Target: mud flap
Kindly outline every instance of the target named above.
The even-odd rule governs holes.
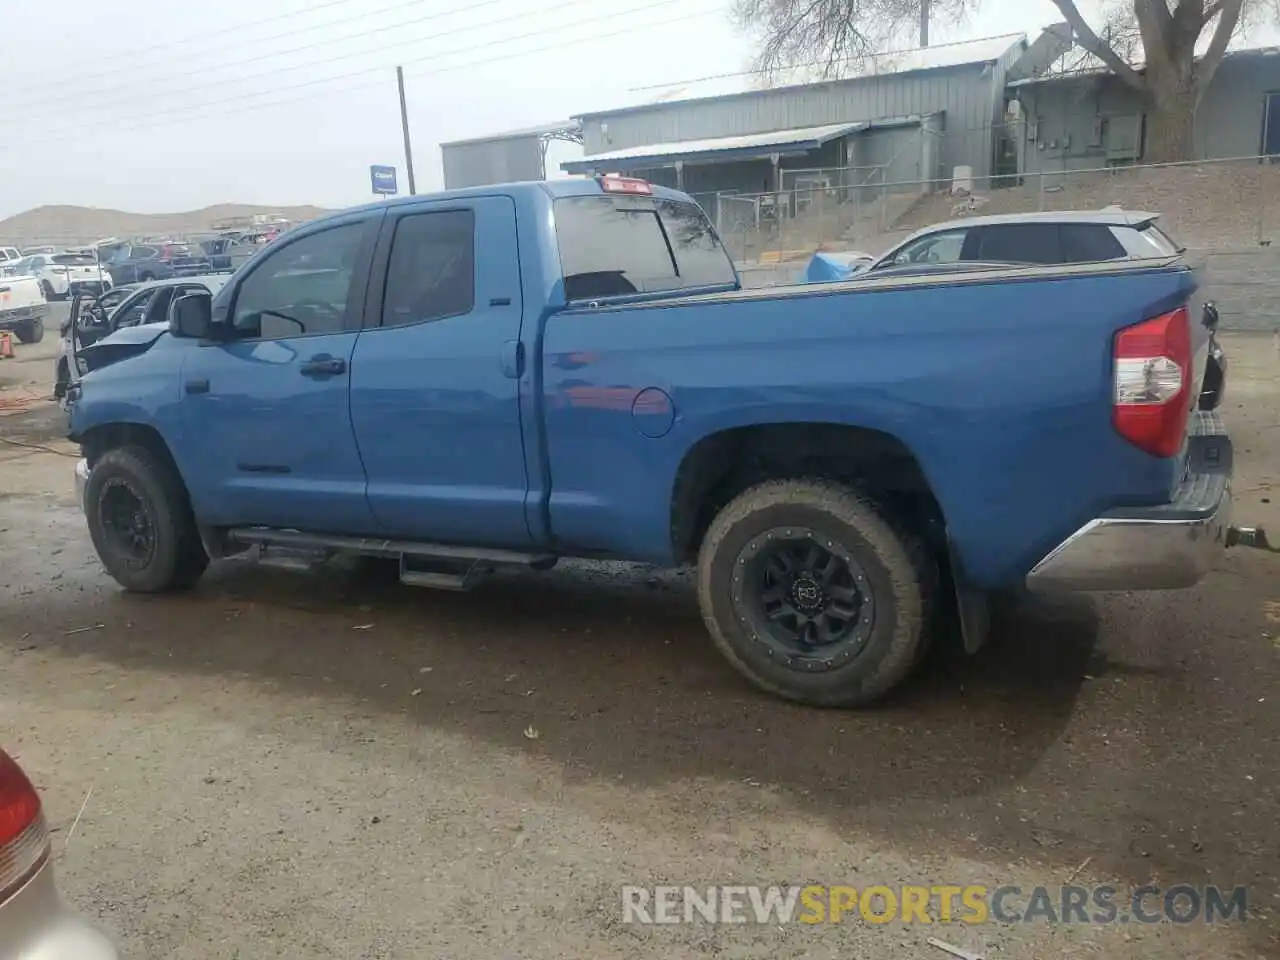
[[[959,621],[965,652],[971,655],[979,651],[985,644],[989,636],[991,621],[989,597],[986,592],[969,588],[966,584],[962,563],[949,542],[948,551]]]

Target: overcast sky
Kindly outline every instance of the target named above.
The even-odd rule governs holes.
[[[535,124],[635,101],[635,88],[745,69],[752,51],[727,21],[725,0],[292,0],[221,0],[208,4],[147,0],[116,4],[92,0],[56,0],[56,17],[48,5],[7,1],[0,31],[0,218],[46,203],[77,204],[152,213],[185,210],[220,202],[341,206],[368,200],[368,166],[373,163],[404,164],[393,66],[405,65],[419,193],[442,183],[438,143]],[[986,0],[980,14],[959,27],[935,27],[934,42],[1039,30],[1058,19],[1050,0]]]

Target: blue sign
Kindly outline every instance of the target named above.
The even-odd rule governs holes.
[[[395,166],[371,165],[370,170],[372,192],[376,195],[394,195],[398,194],[397,179],[397,172]]]

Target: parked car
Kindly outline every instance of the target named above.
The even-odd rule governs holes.
[[[832,279],[902,277],[945,271],[988,268],[994,263],[1061,264],[1160,259],[1182,254],[1184,248],[1158,226],[1159,215],[1113,207],[1098,211],[1068,211],[966,218],[937,224],[916,232],[896,247],[871,262],[851,264],[844,278],[810,268],[810,279],[825,281]],[[1217,312],[1214,308],[1207,363],[1199,405],[1202,410],[1217,409],[1223,398],[1228,360],[1216,336]]]
[[[71,378],[71,359],[74,353],[73,342],[73,324],[90,329],[95,327],[109,329],[109,318],[122,303],[137,289],[137,285],[125,285],[112,288],[98,296],[73,297],[67,316],[60,324],[58,345],[55,356],[55,398],[60,399],[64,397]]]
[[[17,247],[9,246],[0,246],[0,267],[9,264],[14,263],[22,259],[23,255]]]
[[[118,953],[108,936],[62,900],[56,887],[50,837],[38,792],[14,759],[0,749],[0,958],[15,960],[117,960]]]
[[[113,284],[145,282],[176,277],[200,275],[212,272],[208,256],[199,247],[194,248],[184,243],[167,243],[121,245],[113,249],[105,265]]]
[[[44,323],[48,316],[48,306],[40,279],[17,272],[14,276],[0,277],[0,331],[11,332],[20,342],[29,344],[41,341],[44,333]]]
[[[215,272],[233,272],[254,256],[261,249],[260,245],[233,237],[223,236],[202,240],[199,244],[200,248],[209,259],[211,270]]]
[[[971,272],[745,290],[704,212],[685,194],[632,179],[602,176],[395,199],[314,220],[281,237],[214,296],[182,296],[169,324],[122,329],[85,350],[88,372],[69,391],[69,434],[83,450],[74,475],[94,546],[106,569],[127,591],[156,592],[191,586],[213,560],[255,547],[269,559],[353,553],[392,558],[406,583],[465,590],[497,566],[549,567],[565,556],[695,565],[701,614],[724,657],[761,690],[819,707],[874,702],[908,676],[924,651],[934,609],[955,604],[967,649],[982,645],[989,594],[1012,589],[1138,590],[1187,588],[1203,578],[1227,543],[1232,446],[1218,415],[1192,410],[1205,373],[1210,331],[1195,274],[1179,256],[1078,265],[993,266]]]
[[[174,278],[113,288],[101,296],[74,303],[60,331],[60,342],[56,357],[55,398],[63,398],[72,379],[73,358],[81,347],[87,347],[120,328],[157,323],[167,323],[171,304],[176,297],[192,293],[210,295],[220,289],[227,279],[226,275],[210,275],[185,278]],[[84,373],[83,364],[76,364],[76,377]],[[73,315],[79,321],[73,327],[70,319]]]
[[[1096,211],[1071,211],[972,217],[936,224],[918,231],[865,268],[868,274],[887,268],[969,261],[1042,264],[1085,263],[1175,256],[1183,250],[1156,225],[1160,215],[1112,209]]]
[[[75,292],[97,293],[109,288],[111,284],[109,277],[103,270],[94,256],[78,253],[65,253],[37,254],[25,257],[20,266],[24,273],[39,278],[47,301],[63,300]]]

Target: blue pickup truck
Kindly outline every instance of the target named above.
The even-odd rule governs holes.
[[[307,223],[262,250],[216,295],[178,299],[169,324],[125,328],[84,351],[87,373],[69,389],[70,436],[84,451],[75,473],[92,539],[105,568],[128,591],[159,592],[193,585],[211,560],[243,552],[319,559],[346,553],[392,558],[405,582],[462,590],[501,566],[549,567],[562,557],[624,559],[696,568],[698,598],[709,633],[728,661],[761,689],[805,704],[855,707],[878,699],[911,673],[942,613],[959,622],[970,650],[982,642],[989,596],[1012,589],[1113,590],[1183,588],[1198,582],[1227,543],[1232,446],[1215,411],[1198,403],[1214,312],[1203,305],[1194,272],[1177,257],[1031,267],[989,262],[969,270],[745,291],[711,224],[689,196],[632,179],[607,177],[483,188],[380,202]]]

